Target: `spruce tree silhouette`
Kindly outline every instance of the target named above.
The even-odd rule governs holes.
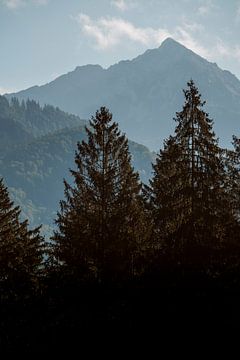
[[[115,280],[131,278],[135,271],[135,258],[140,250],[140,244],[144,237],[144,216],[139,195],[141,187],[138,174],[133,171],[126,137],[120,133],[117,123],[112,121],[112,114],[102,106],[90,122],[90,127],[86,128],[88,141],[79,143],[75,158],[77,170],[70,170],[75,182],[73,187],[65,181],[65,200],[60,202],[60,208],[56,222],[58,229],[53,236],[54,244],[54,255],[64,271],[79,279],[90,276],[95,277],[100,281]]]
[[[42,267],[44,247],[43,238],[40,234],[40,227],[30,230],[28,228],[28,220],[22,221],[20,219],[21,211],[19,207],[14,205],[12,201],[10,200],[7,188],[4,186],[3,179],[0,179],[0,285],[1,293],[0,291],[1,300],[6,301],[15,300],[23,296],[31,296],[36,287],[38,284],[38,277]]]
[[[176,253],[181,254],[191,262],[203,263],[206,258],[206,253],[203,257],[203,251],[209,253],[210,249],[218,249],[226,238],[229,227],[235,221],[229,205],[229,199],[226,189],[226,175],[222,153],[222,149],[218,146],[218,142],[212,129],[213,122],[203,110],[204,103],[197,88],[192,80],[187,84],[188,88],[184,91],[185,101],[182,111],[177,113],[175,120],[177,124],[174,136],[170,136],[165,142],[164,149],[160,151],[156,163],[153,167],[154,173],[148,192],[155,225],[155,237],[165,249],[173,249]]]

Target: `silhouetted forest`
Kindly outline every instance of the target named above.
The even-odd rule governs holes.
[[[191,331],[203,329],[211,332],[233,330],[239,330],[240,318],[239,302],[240,297],[240,139],[233,136],[233,150],[221,148],[213,130],[213,122],[204,110],[204,103],[192,79],[184,91],[185,101],[182,109],[175,117],[175,132],[166,139],[153,165],[151,178],[148,184],[143,184],[132,164],[128,140],[121,132],[108,109],[101,107],[92,118],[84,136],[77,144],[75,155],[75,168],[70,171],[72,181],[64,180],[64,197],[60,202],[55,222],[56,228],[49,241],[43,238],[39,227],[30,230],[28,222],[21,219],[21,209],[11,201],[3,178],[0,182],[0,300],[1,304],[0,345],[2,350],[17,350],[46,352],[50,349],[64,350],[79,346],[84,340],[109,334],[117,336],[152,334],[176,334],[187,328]]]

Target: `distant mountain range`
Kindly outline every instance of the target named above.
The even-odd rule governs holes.
[[[42,108],[33,100],[20,103],[15,99],[9,103],[5,97],[0,96],[0,177],[3,177],[13,199],[22,209],[24,218],[27,217],[34,226],[43,224],[44,233],[50,235],[54,219],[59,206],[59,202],[63,197],[63,177],[70,181],[69,168],[75,168],[74,159],[77,142],[86,138],[85,126],[87,122],[75,116],[65,113],[58,109],[48,105]],[[145,146],[129,141],[129,146],[134,167],[140,174],[142,181],[147,182],[151,174],[152,168],[151,164],[155,159],[155,154],[149,151]]]
[[[122,130],[126,132],[129,138],[146,145],[153,149],[158,150],[162,145],[163,140],[173,131],[175,111],[181,111],[183,100],[182,89],[186,87],[186,82],[192,78],[198,87],[203,97],[207,102],[206,109],[214,120],[216,133],[220,138],[220,143],[224,146],[229,146],[233,134],[240,134],[240,81],[228,71],[222,70],[214,63],[209,62],[169,37],[163,42],[159,48],[148,50],[143,54],[130,61],[121,61],[105,70],[99,65],[79,66],[73,71],[59,77],[46,85],[32,87],[14,94],[7,94],[8,98],[15,96],[19,99],[34,99],[42,105],[49,104],[59,107],[65,111],[78,115],[82,118],[89,119],[101,105],[109,107],[115,118],[119,123]]]

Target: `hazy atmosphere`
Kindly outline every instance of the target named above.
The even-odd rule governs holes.
[[[39,85],[49,82],[61,74],[71,71],[77,66],[87,64],[101,64],[104,68],[124,59],[130,59],[150,48],[158,47],[165,38],[172,37],[194,51],[210,61],[215,62],[223,69],[227,69],[240,78],[240,46],[239,42],[240,24],[240,0],[177,0],[31,0],[0,0],[0,40],[2,56],[0,62],[0,93],[13,92],[35,85]]]

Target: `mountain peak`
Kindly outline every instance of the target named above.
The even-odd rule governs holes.
[[[179,47],[184,48],[184,45],[183,45],[172,38],[170,37],[167,38],[161,43],[160,48],[171,47],[171,48],[174,47]]]
[[[48,84],[34,89],[30,89],[14,94],[19,99],[34,99],[42,105],[49,103],[70,113],[77,114],[82,118],[89,119],[102,104],[110,109],[123,132],[136,141],[149,146],[153,149],[157,149],[162,140],[168,136],[172,128],[166,119],[171,119],[182,106],[183,97],[181,89],[185,88],[188,81],[192,78],[203,95],[203,99],[208,101],[206,109],[216,121],[216,133],[223,139],[223,143],[230,142],[233,134],[239,134],[240,100],[240,82],[229,73],[222,70],[174,39],[166,38],[162,43],[160,47],[147,50],[142,54],[131,60],[122,61],[105,69],[98,65],[90,65],[80,66],[76,70],[62,76]],[[13,94],[8,94],[8,99],[12,98]]]
[[[95,71],[103,70],[102,66],[98,64],[88,64],[84,65],[78,66],[75,68],[75,71],[92,71],[97,70]]]

